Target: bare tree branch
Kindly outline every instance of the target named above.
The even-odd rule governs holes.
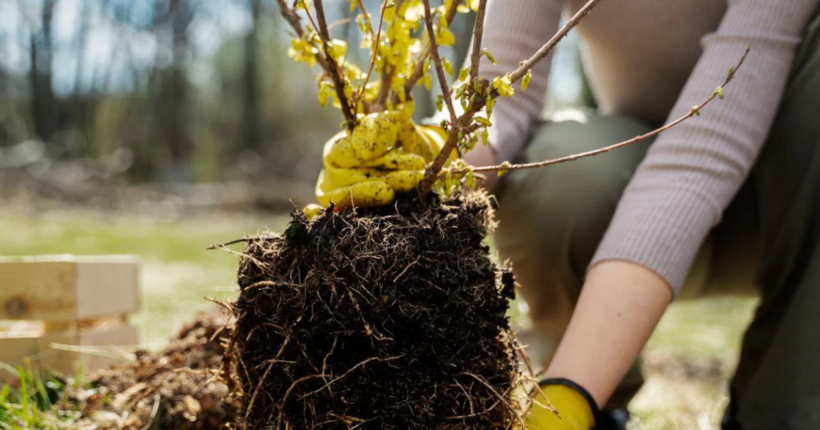
[[[477,13],[474,31],[473,45],[471,58],[470,81],[472,84],[478,77],[480,60],[482,55],[482,43],[484,27],[484,23],[486,10],[486,0],[481,0]]]
[[[426,43],[416,62],[416,64],[413,72],[407,79],[404,85],[404,89],[405,95],[409,98],[416,83],[423,77],[425,72],[424,68],[424,64],[429,56],[430,54],[430,45]],[[452,23],[457,13],[457,9],[463,0],[453,0],[453,1],[445,16],[448,25]],[[398,101],[398,95],[393,101]]]
[[[374,31],[370,17],[367,11],[363,2],[363,0],[357,0],[358,5],[362,12],[367,25],[371,36],[375,36]]]
[[[386,109],[388,98],[390,94],[390,89],[392,84],[393,74],[396,71],[392,69],[387,64],[382,71],[382,76],[379,95],[370,108],[374,111],[381,111]],[[392,7],[395,7],[396,13],[396,17],[398,17],[405,0],[395,0]]]
[[[449,155],[458,145],[458,135],[467,136],[466,129],[471,126],[475,114],[485,107],[487,98],[483,97],[471,97],[468,109],[455,121],[450,126],[456,130],[451,129],[443,149],[426,171],[423,179],[420,184],[420,190],[423,196],[431,190]],[[589,0],[551,39],[528,60],[522,62],[521,66],[510,74],[511,84],[525,76],[529,70],[546,57],[555,47],[582,19],[588,15],[601,0]],[[490,84],[485,80],[478,78],[480,61],[475,60],[476,56],[480,59],[482,53],[480,47],[481,37],[483,33],[483,19],[485,15],[487,0],[481,0],[477,14],[475,37],[472,56],[471,73],[470,92],[484,94]],[[489,98],[495,98],[499,96],[498,90],[494,88],[489,88]]]
[[[751,48],[747,48],[739,61],[736,65],[731,67],[723,84],[719,87],[707,98],[701,103],[691,108],[688,113],[669,123],[648,133],[634,137],[634,138],[598,149],[558,158],[538,162],[517,164],[505,164],[490,166],[476,167],[471,170],[476,173],[507,171],[538,168],[577,160],[605,153],[634,144],[641,141],[658,135],[663,132],[672,128],[695,116],[700,115],[701,110],[711,103],[716,97],[722,97],[723,90],[735,77],[737,72],[744,63]]]
[[[457,149],[459,134],[463,132],[463,128],[469,126],[475,113],[481,108],[472,110],[477,103],[473,103],[470,109],[460,117],[456,119],[452,105],[451,95],[449,91],[443,91],[442,95],[451,113],[451,122],[448,137],[442,149],[433,162],[426,170],[423,178],[419,185],[421,194],[426,195],[432,188],[441,170],[452,152]],[[487,0],[480,0],[476,22],[477,33],[474,41],[480,49]],[[432,30],[432,18],[428,18],[428,25],[432,44],[431,48],[436,66],[442,81],[443,72],[437,48]],[[471,66],[475,71],[476,76],[478,75],[479,61],[475,61]],[[425,8],[429,9],[429,0],[425,0]],[[471,91],[474,91],[474,83],[470,83]],[[442,88],[446,89],[446,82],[442,82]],[[476,45],[474,51],[473,57],[475,57]]]
[[[381,35],[385,17],[387,2],[382,3],[378,31],[375,36],[374,44],[371,56],[371,60],[367,75],[362,85],[360,90],[354,99],[354,105],[358,105],[360,103],[371,77],[378,57],[381,40]]]
[[[434,64],[443,96],[450,114],[451,123],[455,123],[457,119],[456,112],[453,105],[451,96],[441,58],[439,53],[434,31],[432,14],[429,0],[423,0],[425,11],[425,21]]]
[[[557,45],[573,28],[579,24],[582,19],[586,17],[601,0],[590,0],[574,15],[573,15],[557,33],[529,59],[522,63],[520,67],[510,74],[511,82],[514,83],[520,79],[539,62],[549,54]]]
[[[344,84],[340,67],[330,55],[328,49],[328,43],[330,40],[329,32],[322,5],[322,0],[318,0],[316,3],[318,26],[313,20],[308,11],[308,16],[318,33],[319,32],[323,43],[321,55],[315,55],[317,62],[333,81],[335,90],[340,102],[342,108],[342,112],[346,120],[349,129],[352,129],[358,122],[355,113],[351,108],[347,98],[344,93]],[[290,25],[295,32],[300,37],[304,37],[306,32],[302,25],[299,15],[291,8],[287,6],[286,0],[276,0],[282,16]]]
[[[352,130],[358,122],[355,112],[351,108],[350,104],[344,91],[345,87],[345,82],[342,76],[341,68],[330,54],[329,47],[329,42],[332,40],[330,36],[326,19],[324,12],[323,0],[314,0],[319,30],[323,45],[326,60],[329,66],[327,71],[333,81],[335,90],[340,103],[342,112],[346,120],[348,128]]]
[[[291,8],[287,6],[285,0],[277,0],[278,5],[282,16],[291,26],[297,34],[300,37],[304,36],[304,31],[302,27],[300,18]]]

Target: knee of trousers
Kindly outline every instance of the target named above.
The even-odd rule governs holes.
[[[504,178],[499,189],[498,228],[494,237],[502,260],[511,262],[517,279],[530,306],[531,317],[547,312],[564,314],[555,307],[571,309],[580,287],[580,281],[610,221],[623,190],[646,152],[649,142],[645,141],[630,147],[593,157],[538,169],[513,171]],[[603,116],[576,112],[570,119],[550,121],[537,126],[532,132],[530,142],[519,160],[523,162],[540,161],[600,148],[647,132],[650,128],[632,119],[621,116]]]

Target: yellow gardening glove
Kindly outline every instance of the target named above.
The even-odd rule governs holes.
[[[595,417],[597,409],[592,399],[586,393],[584,389],[570,381],[562,380],[547,380],[541,383],[541,392],[536,396],[535,403],[525,419],[528,430],[589,430],[595,428]],[[550,404],[558,411],[558,415],[548,408]]]
[[[333,203],[340,209],[352,206],[363,207],[377,207],[392,203],[396,192],[407,192],[416,187],[422,178],[426,165],[434,159],[444,145],[446,136],[442,128],[417,125],[399,112],[381,112],[365,116],[352,132],[346,130],[333,137],[324,147],[324,167],[319,176],[316,188],[316,196],[322,206]],[[314,212],[317,208],[309,206],[308,211]]]

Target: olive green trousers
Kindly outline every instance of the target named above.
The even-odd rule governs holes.
[[[758,294],[762,300],[744,337],[739,365],[731,385],[731,400],[725,429],[820,429],[820,19],[814,19],[798,52],[792,74],[767,143],[748,179],[702,247],[684,287],[681,298],[723,294]],[[532,346],[534,356],[547,359],[560,341],[580,292],[585,271],[613,215],[620,196],[652,142],[646,141],[595,157],[540,169],[511,172],[499,185],[499,227],[494,236],[501,259],[510,261],[527,303],[537,341]],[[538,161],[594,149],[647,132],[649,127],[623,116],[605,116],[574,111],[562,113],[535,128],[520,161]],[[638,364],[628,374],[607,407],[624,407],[643,383]]]

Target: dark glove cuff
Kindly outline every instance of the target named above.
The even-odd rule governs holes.
[[[589,392],[585,388],[573,381],[563,378],[545,378],[539,384],[540,386],[551,385],[561,385],[569,387],[579,393],[587,402],[591,410],[596,423],[599,423],[601,414],[599,407]]]

